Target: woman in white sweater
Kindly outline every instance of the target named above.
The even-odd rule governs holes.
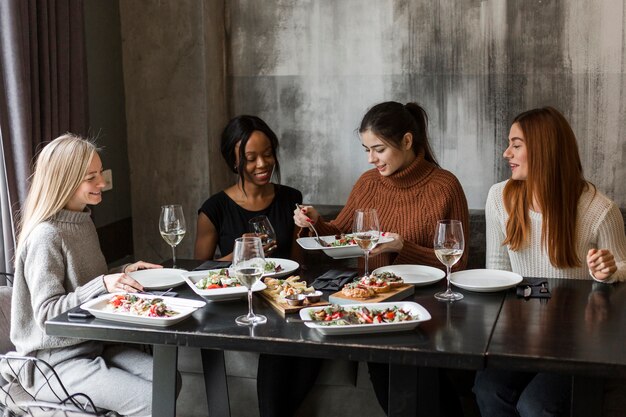
[[[116,273],[109,273],[87,205],[95,205],[101,202],[101,191],[105,184],[102,174],[102,164],[95,145],[74,135],[66,134],[50,142],[39,154],[31,184],[22,212],[15,262],[15,272],[11,320],[11,339],[19,356],[33,356],[44,360],[52,365],[70,392],[82,392],[91,397],[97,407],[113,410],[124,415],[151,416],[152,356],[131,347],[71,338],[52,337],[45,334],[44,322],[102,293],[119,291],[134,292],[144,289],[139,283],[126,274],[141,268],[157,268],[161,266],[140,262],[125,265]],[[48,395],[50,401],[55,401],[50,392],[38,390],[47,382],[37,373],[28,372],[21,382],[30,393],[38,392],[38,398]],[[2,372],[6,379],[12,378],[8,372]],[[4,360],[0,369],[5,369],[8,365]]]
[[[555,108],[547,107],[524,112],[515,118],[509,134],[509,145],[503,155],[512,170],[511,179],[495,185],[490,189],[485,209],[487,233],[486,266],[490,269],[510,270],[523,276],[580,279],[592,279],[606,283],[626,280],[626,241],[623,218],[618,207],[584,178],[575,136],[566,119]],[[569,377],[561,375],[512,372],[487,369],[477,374],[474,390],[483,417],[496,416],[549,416],[566,415],[569,409],[571,382]]]

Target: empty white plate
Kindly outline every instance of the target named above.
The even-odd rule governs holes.
[[[483,269],[475,269],[456,272],[451,274],[451,284],[469,291],[480,292],[492,292],[504,290],[514,287],[522,281],[522,276],[516,273],[510,271]]]
[[[373,271],[374,274],[384,272],[391,272],[402,278],[406,284],[412,284],[416,286],[425,286],[439,281],[446,276],[444,271],[430,266],[414,265],[391,265],[378,268]]]
[[[169,268],[159,268],[155,269],[144,269],[127,274],[137,281],[147,290],[162,290],[172,288],[182,284],[185,282],[182,273],[186,272],[185,270]]]

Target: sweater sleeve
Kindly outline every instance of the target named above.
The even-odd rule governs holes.
[[[335,219],[327,223],[322,217],[315,225],[316,229],[320,235],[332,235],[340,233],[351,233],[354,213],[357,209],[370,206],[363,201],[373,194],[368,191],[367,181],[363,180],[363,175],[355,184],[344,207]]]
[[[55,234],[54,236],[40,236],[44,239],[36,239],[28,249],[24,262],[24,277],[31,296],[30,301],[35,320],[38,326],[43,330],[45,321],[54,317],[69,309],[81,304],[96,295],[105,291],[102,275],[95,278],[71,292],[67,292],[64,286],[65,280],[65,264],[61,237]]]
[[[497,184],[490,189],[488,195],[485,209],[486,231],[486,269],[493,269],[511,271],[512,269],[508,252],[506,246],[501,244],[505,239],[505,233],[502,228],[502,224],[499,217],[500,213],[497,206],[498,201],[502,204],[501,198],[496,190]]]
[[[601,282],[607,283],[620,282],[626,281],[626,236],[624,232],[624,222],[620,211],[615,203],[611,204],[603,219],[599,224],[598,229],[598,239],[597,241],[598,249],[607,249],[611,251],[615,259],[617,270],[610,278]]]
[[[445,184],[449,186],[442,190],[441,193],[448,196],[448,200],[446,212],[441,214],[441,218],[457,220],[462,222],[464,237],[464,252],[458,263],[453,267],[453,271],[464,269],[467,265],[469,254],[469,213],[467,201],[461,185],[456,178],[450,174]],[[400,264],[437,265],[442,265],[434,253],[433,247],[425,247],[413,242],[405,240],[403,248],[394,259],[393,264]],[[433,224],[433,233],[435,228]]]

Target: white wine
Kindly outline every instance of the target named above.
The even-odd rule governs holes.
[[[445,249],[435,249],[435,253],[440,262],[449,267],[450,267],[457,263],[463,253],[463,249],[449,249],[443,248]]]
[[[375,246],[379,239],[378,235],[374,234],[366,233],[358,234],[353,235],[356,242],[359,247],[364,250],[371,250]]]
[[[262,277],[263,271],[261,268],[249,267],[243,267],[235,271],[238,279],[245,287],[250,288]]]
[[[172,230],[165,232],[161,231],[161,235],[166,242],[171,246],[177,246],[182,240],[187,230],[183,229],[174,229],[176,230]]]

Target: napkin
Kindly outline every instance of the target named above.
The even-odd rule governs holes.
[[[518,297],[531,298],[551,298],[551,294],[548,286],[548,282],[546,279],[538,278],[524,278],[522,282],[517,285],[516,289]]]
[[[227,261],[218,261],[208,260],[203,263],[194,269],[194,271],[206,270],[217,269],[228,268],[231,264],[231,262]]]
[[[338,291],[347,283],[352,282],[358,275],[357,271],[342,269],[331,269],[313,281],[312,286],[317,290]]]

